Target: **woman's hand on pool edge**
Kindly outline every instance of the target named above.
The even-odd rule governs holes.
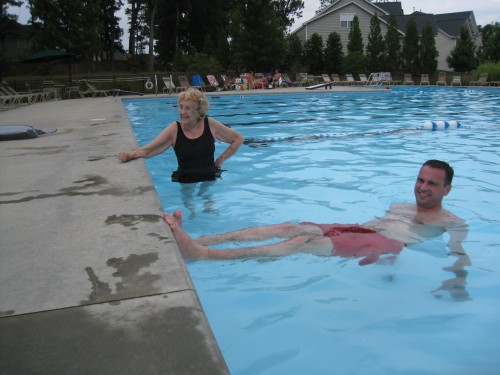
[[[118,157],[121,162],[127,162],[133,159],[134,158],[132,154],[132,152],[119,152]]]

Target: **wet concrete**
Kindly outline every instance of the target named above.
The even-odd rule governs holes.
[[[203,311],[172,234],[161,218],[162,208],[143,160],[125,164],[119,162],[116,155],[119,151],[131,149],[136,143],[120,98],[90,98],[40,103],[0,112],[0,125],[21,124],[40,128],[57,128],[58,132],[31,139],[0,142],[0,374],[85,374],[226,374],[228,370]]]

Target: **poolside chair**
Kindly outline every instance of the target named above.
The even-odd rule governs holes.
[[[174,83],[173,80],[171,73],[169,76],[163,76],[162,78],[163,84],[164,82],[163,93],[167,92],[169,94],[176,92],[177,92],[177,88]]]
[[[458,86],[462,86],[461,80],[461,76],[457,75],[455,75],[452,80],[450,84],[450,86],[454,86],[454,85]]]
[[[261,89],[265,88],[264,76],[263,73],[255,73],[254,77],[253,88],[256,89]]]
[[[345,76],[346,78],[343,82],[342,80],[342,84],[349,85],[353,85],[355,81],[353,75],[351,74],[346,74]]]
[[[0,85],[0,104],[4,106],[9,105],[14,105],[18,104],[19,100],[19,98],[17,95],[13,95],[11,94]]]
[[[412,75],[410,74],[404,74],[403,84],[406,85],[414,85],[414,80],[413,82]]]
[[[327,74],[322,74],[322,78],[324,83],[332,83],[332,81],[329,75]]]
[[[2,95],[12,96],[12,100],[13,98],[16,103],[25,103],[30,104],[39,100],[39,94],[37,94],[26,92],[18,92],[13,88],[5,81],[2,81],[0,86],[2,89]]]
[[[224,83],[223,84],[223,90],[236,90],[236,85],[234,81],[234,79],[228,77],[224,74],[221,74],[221,78]]]
[[[421,74],[420,85],[430,85],[429,74]]]
[[[287,73],[282,73],[283,83],[288,86],[288,85],[295,86],[300,86],[300,83],[298,82],[292,81],[290,77],[289,77]]]
[[[359,73],[359,80],[354,83],[356,85],[367,85],[368,83],[368,77],[367,79],[366,74],[361,73],[360,75]]]
[[[192,81],[191,86],[201,91],[205,91],[206,86],[203,80],[200,75],[195,75],[192,77]]]
[[[299,84],[299,86],[308,86],[314,83],[314,79],[308,76],[308,73],[298,73],[296,77]]]
[[[340,85],[341,83],[341,82],[340,78],[338,74],[331,74],[331,80],[334,85]]]
[[[489,84],[487,80],[488,80],[488,73],[481,73],[479,79],[476,81],[470,81],[470,85],[473,86],[488,86]]]
[[[87,80],[83,80],[84,83],[87,89],[79,92],[81,97],[83,98],[88,97],[96,97],[101,96],[106,97],[110,95],[111,95],[110,90],[102,90],[98,89]]]
[[[178,75],[179,84],[180,82],[180,87],[181,91],[186,90],[190,88],[191,88],[191,84],[190,84],[188,79],[187,76],[180,75],[179,77]]]
[[[221,91],[223,90],[223,86],[219,84],[217,80],[214,75],[208,75],[206,76],[210,87],[213,89],[211,90]]]
[[[439,72],[438,78],[436,82],[436,86],[441,86],[439,85],[447,86],[446,73],[447,72]]]
[[[391,72],[382,72],[380,73],[379,74],[380,82],[381,84],[392,85],[396,85],[401,84],[401,81],[399,81],[393,80]]]

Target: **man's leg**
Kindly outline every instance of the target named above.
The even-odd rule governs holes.
[[[228,259],[259,256],[279,256],[302,252],[328,256],[332,254],[333,248],[332,242],[328,238],[324,237],[319,229],[320,235],[315,234],[307,235],[298,235],[289,240],[274,244],[255,247],[234,249],[230,250],[217,250],[206,247],[194,240],[186,233],[182,227],[180,211],[176,211],[173,216],[164,213],[164,218],[169,226],[184,257],[190,259],[206,258],[223,259]],[[297,227],[302,225],[293,225]],[[276,235],[271,236],[276,238]]]
[[[203,245],[211,245],[220,244],[226,242],[231,242],[258,241],[273,238],[293,238],[299,236],[322,236],[323,234],[322,230],[318,227],[314,225],[305,224],[283,223],[282,224],[278,224],[252,227],[225,233],[208,236],[202,236],[195,239],[196,242]],[[174,213],[174,217],[178,213]]]

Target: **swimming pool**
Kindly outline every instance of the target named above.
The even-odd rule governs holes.
[[[500,367],[500,239],[498,206],[500,189],[499,164],[500,129],[499,90],[425,87],[403,87],[379,93],[315,93],[210,97],[209,115],[241,132],[248,141],[224,166],[223,180],[187,186],[170,182],[170,175],[177,165],[172,151],[146,161],[165,211],[171,212],[180,207],[184,213],[184,227],[194,237],[258,225],[300,221],[362,223],[382,214],[392,202],[413,201],[413,187],[417,170],[425,160],[432,158],[447,160],[456,172],[452,192],[444,199],[444,206],[469,224],[469,234],[464,245],[473,263],[466,273],[455,274],[446,269],[456,260],[448,255],[446,235],[404,250],[395,262],[361,267],[356,260],[300,254],[272,260],[194,261],[187,265],[208,318],[232,374],[378,374],[393,373],[416,374],[494,374]],[[176,98],[123,100],[139,144],[147,144],[170,121],[177,118]],[[428,120],[459,120],[464,128],[444,131],[422,130],[422,123]],[[226,147],[222,144],[217,144],[217,154]],[[452,279],[462,284],[449,285]]]

